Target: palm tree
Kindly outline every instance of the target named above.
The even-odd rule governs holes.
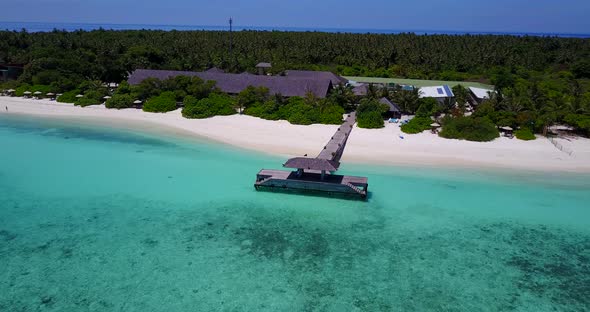
[[[415,113],[419,105],[420,97],[420,92],[419,88],[415,88],[411,90],[404,90],[398,87],[392,94],[392,98],[400,107],[404,112],[411,113]]]
[[[347,110],[353,110],[355,105],[355,99],[356,97],[353,91],[353,87],[349,85],[339,84],[334,87],[330,96],[337,104],[341,106]]]
[[[367,90],[367,98],[372,99],[376,99],[378,98],[378,94],[379,90],[378,89],[375,85],[371,83],[371,84],[368,85]]]

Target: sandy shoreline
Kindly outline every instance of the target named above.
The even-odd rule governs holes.
[[[383,165],[424,166],[451,168],[511,169],[558,172],[590,173],[590,140],[582,138],[557,139],[563,146],[573,151],[572,156],[560,151],[547,139],[541,137],[534,141],[525,142],[515,139],[499,138],[492,142],[482,143],[443,139],[429,133],[410,135],[402,134],[397,124],[388,124],[385,128],[374,130],[355,128],[352,132],[342,161],[359,163]],[[157,131],[157,127],[162,127],[179,134],[196,136],[243,148],[285,157],[307,155],[316,156],[338,127],[325,125],[297,126],[284,121],[270,121],[243,115],[222,116],[201,120],[191,120],[183,118],[179,110],[163,114],[147,113],[136,109],[110,110],[102,106],[81,107],[44,100],[35,100],[7,97],[0,97],[0,114],[20,114],[78,120],[90,120],[107,125],[117,125]]]

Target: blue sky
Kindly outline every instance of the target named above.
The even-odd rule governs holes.
[[[330,0],[207,0],[11,0],[1,0],[0,21],[9,22],[49,22],[139,24],[206,25],[223,25],[230,16],[234,17],[237,25],[255,26],[345,28],[410,30],[434,30],[483,31],[575,33],[590,33],[590,0],[562,0],[558,1],[538,0],[489,0],[485,1],[465,0],[368,0],[364,1]]]

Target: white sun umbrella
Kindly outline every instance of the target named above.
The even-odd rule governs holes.
[[[6,91],[10,93],[17,91],[13,89],[9,89],[9,90]]]
[[[104,96],[103,99],[107,100],[113,97],[106,95],[108,96]]]
[[[437,123],[433,123],[429,126],[434,127],[440,127],[441,125]]]
[[[46,96],[53,96],[56,94],[52,93],[47,93]]]
[[[79,94],[75,96],[77,97],[75,98],[81,98],[85,96],[81,94]]]
[[[22,92],[24,93],[22,94],[29,95],[33,93],[29,91],[25,91],[26,92]]]
[[[136,100],[132,103],[136,104],[140,104],[143,102],[139,100]]]
[[[37,91],[33,93],[35,94],[33,95],[41,95],[42,93],[43,92]]]
[[[508,131],[513,131],[513,128],[512,128],[508,126],[505,126],[500,128],[503,130]]]

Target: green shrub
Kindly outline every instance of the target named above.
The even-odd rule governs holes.
[[[364,113],[357,116],[357,124],[359,128],[373,129],[382,128],[384,127],[384,121],[381,113],[377,111],[367,111],[369,112],[364,112]]]
[[[258,117],[263,119],[272,120],[278,120],[283,118],[280,113],[281,105],[274,100],[266,101],[262,103],[258,102],[254,103],[245,109],[244,113],[251,116]]]
[[[74,103],[78,100],[76,97],[76,95],[80,94],[80,90],[76,90],[78,89],[70,91],[64,93],[60,96],[57,98],[57,102],[64,103]]]
[[[408,122],[408,123],[401,126],[402,133],[403,132],[409,134],[415,134],[423,132],[423,131],[431,129],[430,125],[434,122],[428,117],[416,117],[412,119]]]
[[[286,104],[280,107],[278,115],[287,120],[292,124],[305,125],[313,124],[315,122],[319,122],[318,118],[317,113],[312,105],[306,103],[305,99],[298,97],[293,97],[288,100]]]
[[[384,121],[383,114],[389,110],[388,106],[380,103],[373,99],[364,98],[361,102],[357,110],[357,124],[359,128],[384,128]]]
[[[310,117],[305,112],[297,111],[288,117],[288,119],[289,123],[299,125],[309,125],[313,123]]]
[[[237,96],[237,105],[242,111],[249,107],[255,105],[266,102],[269,97],[269,89],[264,87],[259,87],[249,86],[240,92]]]
[[[48,85],[30,85],[25,83],[18,86],[15,90],[15,95],[18,96],[24,96],[24,92],[29,91],[32,93],[37,92],[41,92],[43,94],[40,96],[45,96],[45,94],[53,91],[52,87]],[[35,95],[31,94],[31,97]]]
[[[75,105],[78,106],[84,107],[93,105],[97,105],[102,104],[102,101],[98,100],[94,98],[88,98],[84,97],[76,100]]]
[[[207,118],[219,115],[231,115],[236,114],[236,110],[234,108],[234,103],[233,99],[226,95],[218,94],[210,94],[209,97],[198,100],[195,96],[187,96],[184,100],[184,104],[185,106],[182,111],[182,115],[186,118],[193,118],[198,119],[203,118]]]
[[[536,138],[533,132],[528,128],[521,128],[523,129],[516,130],[515,133],[516,138],[520,139],[521,140],[527,140],[525,141],[531,140],[535,140]]]
[[[343,123],[343,116],[345,112],[344,108],[336,103],[331,102],[321,110],[320,108],[319,119],[319,123],[324,124],[335,124],[335,125]]]
[[[173,92],[163,92],[158,96],[150,98],[146,102],[143,106],[143,110],[147,112],[167,112],[175,110],[177,108],[176,104],[175,95]]]
[[[323,99],[292,97],[286,101],[279,96],[276,96],[263,102],[258,101],[252,102],[250,101],[244,112],[245,114],[269,120],[276,120],[283,119],[288,121],[293,124],[307,125],[316,123],[325,124],[342,124],[342,117],[345,112],[343,108],[333,99]]]
[[[469,117],[458,117],[454,118],[448,117],[443,120],[443,127],[439,135],[444,138],[455,139],[462,139],[470,141],[477,141],[482,142],[487,141],[491,141],[499,137],[499,133],[495,125],[487,118]]]
[[[429,117],[433,115],[438,111],[439,105],[438,101],[433,98],[427,97],[425,98],[421,98],[419,101],[419,106],[417,110],[416,111],[416,117]]]
[[[102,104],[104,101],[103,97],[107,95],[106,90],[88,90],[84,93],[84,97],[80,98],[77,99],[74,103],[75,105],[85,107],[85,106],[96,105]]]
[[[576,114],[567,114],[569,115],[565,116],[564,121],[571,126],[576,128],[577,129],[587,133],[590,133],[590,115]]]
[[[108,108],[120,109],[133,107],[134,103],[133,104],[134,101],[132,96],[128,94],[116,94],[106,101],[105,106]]]

